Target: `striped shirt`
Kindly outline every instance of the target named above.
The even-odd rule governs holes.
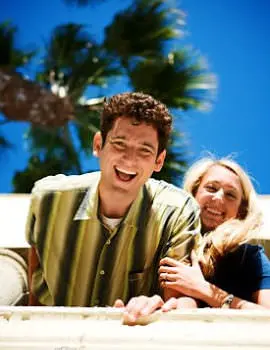
[[[39,302],[46,305],[69,306],[103,306],[112,305],[118,297],[126,302],[132,297],[140,295],[150,296],[159,292],[158,273],[159,260],[166,255],[179,259],[186,258],[200,237],[199,209],[197,204],[191,196],[182,190],[163,181],[158,181],[151,179],[142,187],[136,199],[117,227],[112,230],[104,225],[98,216],[98,207],[99,203],[98,188],[100,173],[96,172],[77,176],[69,176],[59,175],[47,177],[37,182],[33,189],[30,209],[27,222],[26,237],[29,243],[36,249],[39,260],[39,266],[34,272],[32,280],[32,289]]]

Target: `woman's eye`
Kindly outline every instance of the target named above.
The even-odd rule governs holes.
[[[215,186],[211,185],[206,185],[205,188],[210,192],[216,192],[217,190],[217,188]]]
[[[227,196],[232,199],[236,199],[236,194],[231,192],[229,192],[228,191]]]

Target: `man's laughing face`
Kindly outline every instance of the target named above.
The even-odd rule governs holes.
[[[148,179],[152,175],[153,171],[160,171],[163,165],[166,153],[165,149],[158,156],[158,136],[157,131],[154,127],[143,122],[141,123],[136,122],[134,119],[126,117],[118,117],[115,121],[113,127],[108,133],[104,144],[100,133],[96,134],[93,143],[95,152],[100,159],[101,179],[100,185],[102,189],[105,189],[124,192],[132,196],[136,196],[140,188]]]

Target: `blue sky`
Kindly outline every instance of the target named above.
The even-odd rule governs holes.
[[[239,162],[255,179],[255,186],[258,192],[264,194],[270,194],[270,181],[269,177],[270,169],[270,135],[269,131],[270,119],[270,2],[266,0],[184,0],[175,2],[187,15],[187,36],[185,41],[200,51],[203,56],[207,58],[210,70],[218,76],[218,91],[216,101],[212,110],[206,113],[192,111],[184,114],[181,120],[178,124],[186,135],[186,147],[190,163],[199,157],[206,151],[210,151],[219,156],[234,154]],[[116,11],[125,8],[130,1],[111,0],[99,6],[80,9],[66,6],[62,0],[48,0],[44,2],[32,0],[9,0],[1,3],[0,22],[9,19],[19,28],[18,41],[23,48],[37,48],[48,38],[51,31],[58,24],[72,21],[86,24],[98,40],[103,36],[101,28],[110,23]],[[15,170],[21,170],[25,167],[27,160],[27,153],[23,139],[23,135],[27,127],[26,123],[13,123],[1,127],[0,131],[12,141],[16,146],[14,150],[4,154],[0,160],[1,172],[0,192],[7,193],[12,191],[11,179]],[[107,94],[126,90],[124,83],[119,83],[116,91],[108,88]],[[92,165],[95,169],[98,164],[90,159],[85,161],[88,168]]]

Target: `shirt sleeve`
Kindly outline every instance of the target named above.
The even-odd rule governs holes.
[[[32,190],[30,204],[27,218],[26,223],[25,234],[27,242],[32,246],[35,246],[37,240],[36,237],[40,220],[39,213],[43,196],[48,192],[53,190],[57,190],[59,183],[69,177],[60,174],[53,176],[48,176],[37,181],[35,183]]]
[[[254,284],[253,282],[254,287],[252,288],[254,292],[259,290],[266,289],[270,289],[270,261],[264,252],[264,250],[262,246],[249,246],[248,262],[247,267],[249,270],[249,275],[253,275],[255,277],[254,280]]]
[[[36,242],[37,228],[39,220],[39,213],[40,205],[42,198],[44,191],[46,188],[45,186],[51,182],[52,176],[49,176],[39,180],[35,183],[31,193],[31,196],[29,209],[26,222],[25,233],[26,239],[28,243],[32,246],[35,246]]]
[[[200,231],[201,227],[200,222],[200,212],[199,207],[195,201],[191,196],[188,196],[181,210],[174,213],[172,217],[172,221],[173,221],[171,233],[167,245],[167,249],[164,255],[168,256],[181,261],[189,258],[190,254],[193,249],[197,249],[201,240],[201,236]]]
[[[36,221],[36,210],[37,198],[33,192],[31,195],[31,197],[30,204],[27,218],[25,232],[26,239],[28,243],[32,246],[36,245],[35,244],[34,234]]]

